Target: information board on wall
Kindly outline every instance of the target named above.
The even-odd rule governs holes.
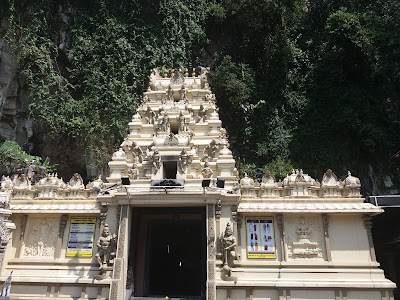
[[[247,240],[247,258],[276,258],[276,250],[274,232],[274,223],[272,217],[267,217],[265,218],[254,218],[246,220]]]
[[[66,254],[67,257],[75,256],[86,257],[92,257],[93,251],[94,240],[94,236],[96,225],[96,217],[71,217],[69,236]]]

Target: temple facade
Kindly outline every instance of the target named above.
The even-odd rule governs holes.
[[[328,169],[319,181],[296,169],[282,181],[277,181],[272,174],[265,174],[260,183],[245,175],[240,179],[225,130],[219,118],[215,96],[210,90],[205,67],[200,74],[176,71],[152,74],[148,91],[144,93],[142,102],[128,125],[129,133],[109,162],[110,174],[105,180],[99,178],[85,186],[80,175],[76,173],[67,183],[55,174],[50,174],[33,185],[29,173],[2,179],[0,197],[0,240],[1,280],[5,282],[12,273],[10,299],[40,299],[56,297],[62,299],[130,299],[163,298],[223,300],[243,299],[262,300],[303,300],[307,299],[358,300],[392,300],[393,283],[386,279],[376,260],[371,233],[371,217],[383,211],[364,200],[360,194],[360,180],[349,173],[342,182]]]

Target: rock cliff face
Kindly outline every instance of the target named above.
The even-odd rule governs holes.
[[[4,36],[5,36],[8,26],[7,16],[0,14],[0,143],[9,140],[15,140],[28,154],[43,157],[49,157],[53,163],[57,165],[57,170],[61,176],[68,178],[77,171],[82,174],[86,174],[88,178],[96,176],[97,169],[93,172],[92,167],[87,171],[88,160],[85,158],[83,148],[79,141],[67,139],[60,137],[57,139],[51,139],[47,138],[45,130],[37,120],[30,118],[28,103],[29,92],[28,88],[17,71],[16,60],[7,48]],[[67,34],[63,30],[60,34],[65,45],[67,38]]]

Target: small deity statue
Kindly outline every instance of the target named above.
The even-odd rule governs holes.
[[[198,156],[197,155],[197,151],[198,147],[193,143],[191,143],[190,146],[189,152],[192,157]]]
[[[16,176],[15,175],[13,182],[13,186],[22,189],[31,189],[31,183],[27,176],[24,174],[20,174]]]
[[[169,136],[165,139],[164,144],[164,146],[177,146],[179,144],[179,140],[178,139],[173,132],[170,132]]]
[[[110,230],[108,224],[105,224],[101,235],[97,242],[98,251],[96,255],[96,258],[99,264],[100,269],[100,273],[101,275],[106,273],[107,269],[107,268],[110,264],[110,260],[114,259],[116,247],[116,235],[111,235]]]
[[[147,105],[147,109],[144,115],[145,119],[148,125],[149,124],[154,124],[156,119],[156,113],[148,106]]]
[[[179,166],[182,174],[185,174],[187,169],[188,164],[191,163],[191,159],[189,153],[184,149],[183,149],[180,154],[179,161]]]
[[[174,93],[172,88],[171,85],[169,85],[168,90],[167,89],[166,94],[168,101],[173,101],[173,93]]]
[[[179,92],[180,94],[180,100],[182,101],[186,101],[184,102],[188,101],[187,96],[187,90],[185,86],[185,84],[183,84]]]
[[[236,250],[235,252],[236,245],[237,245],[235,236],[233,235],[233,231],[229,222],[226,226],[226,227],[224,235],[220,238],[223,249],[224,259],[223,257],[224,263],[223,270],[225,271],[227,276],[230,277],[231,275],[231,267],[233,262],[237,257]]]
[[[185,117],[182,111],[181,111],[178,117],[179,128],[179,132],[183,132],[187,131],[187,126],[186,122]]]
[[[206,95],[205,98],[206,101],[210,103],[209,104],[215,105],[215,103],[216,99],[215,94],[210,93]]]
[[[222,145],[226,145],[229,149],[230,144],[229,143],[227,132],[225,128],[221,128],[220,131],[220,144]]]
[[[68,183],[68,187],[74,189],[84,189],[85,187],[83,181],[83,180],[80,174],[76,173],[72,176],[72,177]]]
[[[151,157],[152,164],[154,169],[154,173],[155,173],[160,169],[161,165],[161,156],[158,150],[156,149],[155,149]]]
[[[131,148],[132,153],[134,157],[134,162],[137,163],[141,163],[143,160],[143,152],[140,146],[139,147],[135,141],[132,141]]]
[[[134,180],[139,178],[139,171],[136,164],[137,163],[133,163],[132,167],[128,170],[128,175],[129,179]]]
[[[5,176],[3,175],[1,179],[1,186],[0,190],[3,191],[11,190],[13,186],[13,183],[9,176]]]
[[[150,100],[149,97],[146,95],[144,95],[142,99],[142,103],[150,102],[148,101]],[[150,85],[148,91],[151,91],[151,88]]]
[[[207,86],[208,88],[208,78],[207,78],[210,71],[210,68],[208,67],[201,67],[200,65],[200,76],[202,85],[206,87]]]
[[[203,178],[211,178],[213,174],[213,172],[209,165],[210,164],[206,161],[203,168],[202,173]]]
[[[297,228],[296,232],[298,236],[298,241],[306,239],[307,241],[310,237],[311,231],[310,229],[305,222],[304,218],[301,218],[300,223]]]
[[[173,72],[171,79],[171,84],[182,84],[184,82],[184,78],[181,70],[179,69],[174,69]]]
[[[164,113],[163,112],[162,117],[159,121],[159,131],[164,132],[168,132],[170,127],[170,121],[168,116]]]
[[[216,154],[219,149],[217,142],[214,140],[212,140],[209,145],[206,146],[203,151],[203,161],[206,161],[211,158],[212,159],[214,158]]]
[[[200,105],[200,106],[197,118],[197,123],[203,123],[205,120],[207,114],[207,110],[205,109],[203,105]]]

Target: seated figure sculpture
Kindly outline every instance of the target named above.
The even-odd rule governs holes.
[[[110,231],[109,226],[108,224],[105,224],[101,235],[97,242],[98,251],[96,255],[96,258],[99,264],[100,270],[100,275],[104,275],[105,274],[107,270],[111,260],[113,259],[115,255],[116,245],[116,235],[111,235]]]

